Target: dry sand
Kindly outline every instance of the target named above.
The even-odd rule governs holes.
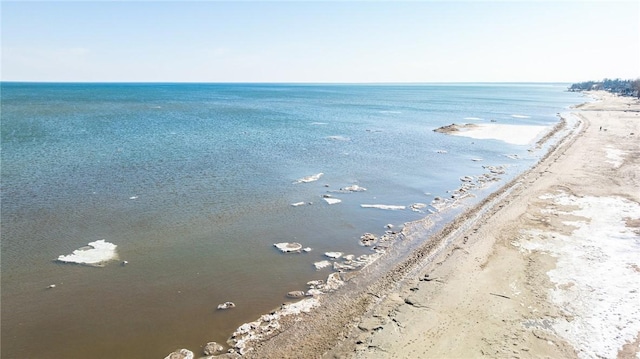
[[[468,211],[392,268],[377,266],[354,278],[319,309],[292,319],[270,340],[258,344],[246,357],[311,358],[418,358],[533,357],[568,358],[578,357],[639,358],[640,331],[640,102],[630,98],[619,98],[603,92],[591,93],[598,101],[578,106],[574,112],[580,119],[573,131],[535,167],[517,178],[477,207]],[[422,233],[419,221],[402,232],[410,242]]]

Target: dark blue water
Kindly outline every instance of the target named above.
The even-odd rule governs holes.
[[[565,92],[566,84],[325,85],[246,84],[40,84],[2,83],[1,127],[2,325],[2,357],[160,357],[179,347],[196,347],[212,340],[222,341],[239,325],[282,303],[285,292],[301,289],[311,279],[327,278],[328,271],[317,272],[312,265],[326,250],[358,254],[371,253],[357,243],[363,232],[382,234],[387,223],[397,225],[426,216],[422,212],[363,209],[360,204],[408,205],[415,202],[427,203],[459,185],[459,176],[483,174],[483,165],[507,165],[510,177],[529,167],[542,153],[526,151],[532,146],[517,146],[494,140],[478,140],[435,133],[431,130],[454,122],[495,123],[551,126],[559,120],[556,114],[583,100],[578,94]],[[115,263],[99,268],[55,263],[57,258],[100,238],[117,245],[120,259],[130,262],[125,268]],[[308,254],[284,255],[273,249],[273,242],[297,241],[314,249]],[[329,206],[320,196],[354,183],[368,189],[365,193],[333,194],[343,202]],[[230,300],[238,305],[232,312],[215,312],[215,305]],[[324,172],[317,182],[293,184],[296,179]],[[508,159],[505,154],[519,154],[520,160]],[[292,208],[293,202],[314,203]]]

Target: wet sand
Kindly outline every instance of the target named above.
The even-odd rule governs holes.
[[[345,277],[346,285],[336,292],[320,298],[322,305],[307,313],[283,318],[281,328],[268,340],[252,344],[245,357],[314,358],[515,357],[636,357],[640,340],[640,302],[635,301],[640,289],[640,255],[618,259],[615,253],[603,256],[598,248],[593,252],[577,253],[575,257],[586,258],[586,262],[571,261],[575,252],[559,250],[570,244],[582,247],[624,243],[620,254],[640,249],[640,101],[629,98],[619,98],[603,92],[591,93],[598,101],[578,106],[574,111],[579,120],[559,143],[533,168],[515,179],[475,207],[468,210],[425,242],[424,234],[430,224],[417,222],[404,227],[396,254],[402,261],[394,263],[393,252],[379,265],[368,267],[352,278]],[[597,231],[598,241],[584,244]],[[583,278],[570,270],[590,274]],[[605,312],[595,304],[607,303]],[[408,255],[402,254],[402,248],[411,250]],[[588,280],[598,279],[597,286]]]

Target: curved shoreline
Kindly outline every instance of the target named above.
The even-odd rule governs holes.
[[[322,353],[333,352],[353,352],[345,347],[355,345],[351,341],[343,339],[357,337],[357,330],[360,319],[391,295],[410,276],[433,264],[433,260],[451,245],[451,241],[484,222],[503,206],[504,202],[517,195],[524,179],[537,172],[541,173],[540,168],[553,159],[559,156],[585,131],[584,120],[578,119],[572,129],[548,149],[545,155],[530,168],[514,178],[478,203],[459,214],[454,219],[428,238],[423,238],[431,225],[429,217],[408,223],[402,231],[392,253],[387,254],[374,265],[355,273],[343,273],[343,279],[347,282],[346,286],[331,294],[329,298],[325,296],[320,298],[322,304],[311,312],[282,318],[280,323],[281,327],[269,337],[250,343],[252,349],[247,351],[243,357],[252,358],[275,357],[283,358],[320,357]],[[535,144],[538,148],[566,127],[566,121],[560,116],[560,122]],[[415,246],[409,254],[399,254],[412,244]]]

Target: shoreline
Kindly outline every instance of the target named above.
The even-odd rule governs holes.
[[[556,167],[559,160],[566,161],[566,153],[574,148],[575,142],[584,138],[587,131],[592,132],[590,118],[582,116],[581,111],[602,111],[603,105],[609,109],[611,98],[598,92],[610,101],[580,104],[571,112],[580,117],[573,130],[560,140],[532,167],[503,186],[478,204],[458,215],[454,221],[446,225],[427,243],[423,243],[409,257],[398,263],[390,270],[380,273],[383,266],[369,267],[348,280],[348,288],[332,293],[330,300],[312,311],[298,316],[284,317],[281,328],[272,337],[254,344],[244,356],[248,358],[259,357],[369,357],[373,355],[384,357],[410,357],[416,354],[407,352],[412,343],[422,342],[422,349],[437,346],[424,336],[418,338],[418,328],[412,328],[411,317],[398,320],[397,315],[409,310],[432,311],[434,295],[442,295],[443,289],[423,290],[422,285],[445,284],[441,277],[429,273],[447,268],[446,276],[455,277],[464,282],[459,271],[451,267],[463,258],[468,266],[471,254],[477,252],[486,259],[481,269],[490,267],[490,259],[496,239],[483,243],[478,238],[490,221],[495,221],[495,217],[503,217],[513,202],[522,202],[523,193],[549,176],[550,169]],[[552,354],[572,357],[575,353],[567,342],[559,337],[555,338],[532,323],[529,335],[551,347],[554,342]],[[402,232],[408,242],[419,241],[425,229],[419,220],[408,225]],[[548,353],[548,348],[532,347],[518,353],[530,356]],[[424,329],[427,322],[434,326],[438,321],[428,316],[421,319],[420,329]],[[501,354],[483,350],[463,353],[474,356]],[[545,283],[544,289],[552,286],[544,276],[545,271],[538,271],[539,282]],[[510,300],[506,294],[490,293],[495,299]],[[552,268],[552,262],[547,258],[539,261],[547,268]],[[538,293],[538,297],[545,298],[545,293]],[[401,339],[396,334],[400,332],[404,332]],[[544,257],[539,252],[532,256]],[[412,313],[414,322],[418,313]],[[437,352],[431,352],[430,356],[437,356]],[[492,338],[484,338],[484,344]],[[451,352],[439,352],[440,356]],[[450,287],[454,285],[446,284],[442,287]],[[481,251],[472,247],[479,246]]]

